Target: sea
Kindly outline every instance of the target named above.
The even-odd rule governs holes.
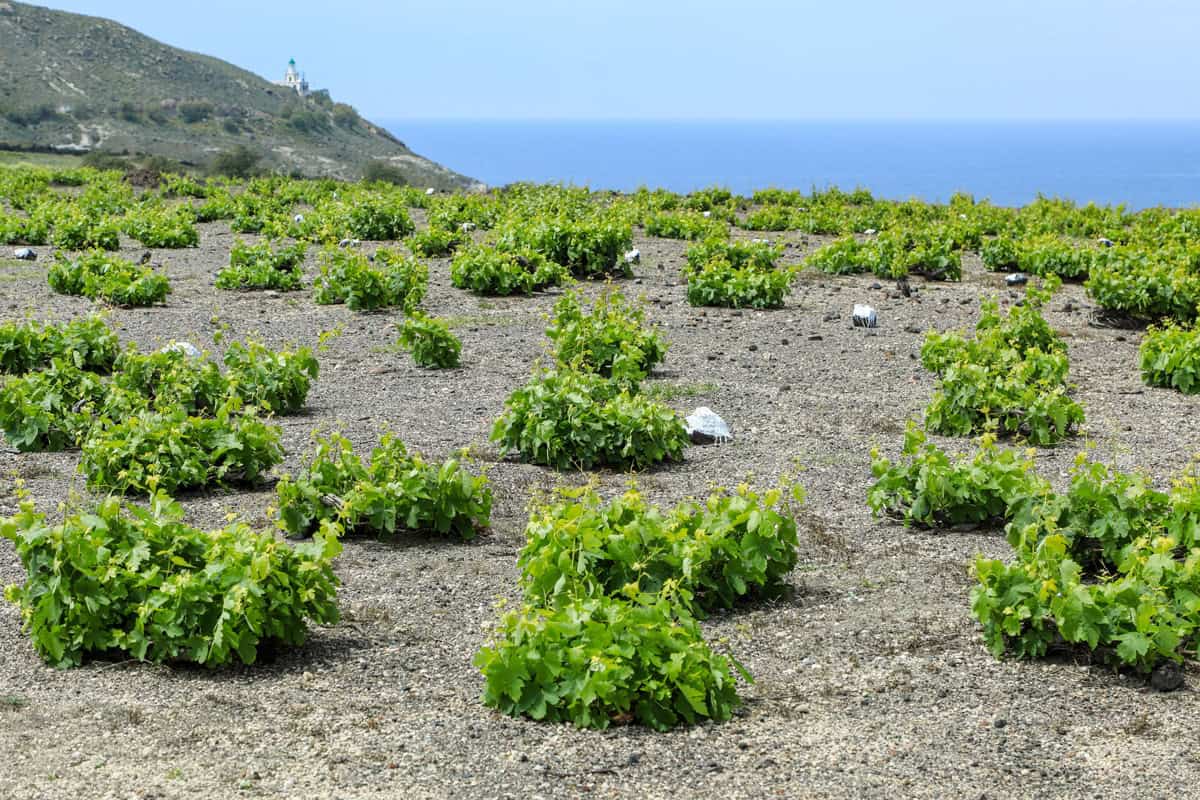
[[[1001,205],[1020,206],[1042,195],[1138,209],[1155,206],[1185,207],[1200,204],[1200,121],[1138,122],[1105,121],[1035,122],[583,121],[513,121],[392,119],[383,123],[415,152],[495,187],[519,181],[559,183],[630,192],[642,186],[685,192],[718,185],[743,195],[767,187],[805,190],[865,187],[881,198],[944,201],[958,191]]]

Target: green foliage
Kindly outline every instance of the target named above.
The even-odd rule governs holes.
[[[131,348],[121,353],[113,370],[112,390],[104,401],[103,416],[118,419],[147,407],[158,410],[181,408],[191,415],[212,415],[229,395],[229,384],[216,364],[206,360],[189,358],[182,350],[168,348],[150,353],[141,353]]]
[[[492,641],[481,649],[474,660],[485,677],[484,703],[506,714],[553,722],[569,721],[582,728],[605,728],[614,722],[635,721],[660,731],[682,723],[694,724],[705,719],[727,720],[740,702],[731,670],[731,662],[748,678],[744,670],[728,657],[712,653],[694,620],[673,618],[671,605],[665,600],[652,605],[629,603],[604,596],[578,600],[554,609],[525,608],[504,615]]]
[[[687,297],[690,304],[698,306],[712,306],[764,308],[778,308],[782,306],[795,275],[791,268],[776,269],[775,262],[783,249],[763,242],[730,242],[717,238],[708,238],[702,243],[689,248],[684,273],[688,284]]]
[[[337,522],[345,531],[373,533],[380,537],[390,537],[402,530],[435,532],[470,539],[490,525],[492,494],[486,477],[470,475],[455,457],[440,464],[427,462],[419,453],[409,451],[399,439],[387,433],[372,452],[369,467],[363,464],[346,438],[333,434],[317,441],[316,451],[299,477],[286,476],[277,485],[280,526],[293,535],[307,535],[326,522]]]
[[[738,200],[729,189],[719,186],[712,186],[689,193],[683,203],[685,208],[702,212],[707,211],[714,214],[731,215],[738,204]]]
[[[51,242],[55,247],[66,250],[80,250],[93,248],[112,251],[119,249],[120,239],[120,230],[117,218],[110,216],[98,216],[91,213],[79,203],[60,206],[53,214]]]
[[[238,145],[234,147],[217,153],[210,162],[209,170],[210,174],[244,179],[256,175],[260,170],[261,154],[243,145]]]
[[[933,280],[961,280],[961,248],[953,231],[946,228],[925,227],[890,230],[881,233],[871,242],[872,270],[876,275],[885,278],[897,278],[911,274],[921,275]]]
[[[759,495],[743,484],[734,491],[715,490],[703,504],[689,499],[667,513],[647,503],[635,488],[605,506],[593,489],[563,490],[557,502],[535,506],[526,529],[527,543],[518,557],[525,597],[533,606],[550,607],[582,597],[605,595],[637,599],[649,595],[671,597],[678,613],[702,615],[717,608],[729,608],[750,596],[776,594],[796,563],[797,533],[793,503],[802,500],[802,490],[791,484]]]
[[[412,353],[414,360],[419,366],[439,369],[456,367],[460,365],[461,342],[450,330],[445,322],[414,311],[408,317],[400,326],[399,345]]]
[[[112,385],[117,391],[105,400],[105,416],[116,418],[147,407],[166,412],[180,407],[190,415],[212,415],[231,398],[236,397],[241,403],[275,414],[293,414],[302,408],[313,380],[318,377],[319,364],[309,348],[274,351],[253,340],[231,343],[224,354],[225,374],[212,361],[187,356],[182,350],[169,348],[146,354],[129,349],[117,359]]]
[[[1041,276],[1056,275],[1065,279],[1079,279],[1087,277],[1092,259],[1093,250],[1077,247],[1052,234],[1047,234],[1026,239],[1019,242],[1017,252],[1017,268],[1028,273]]]
[[[1081,406],[1069,398],[1066,380],[1068,365],[1065,346],[1039,313],[1056,284],[1051,281],[1046,289],[1029,288],[1025,304],[1013,308],[1007,317],[1001,317],[995,300],[985,301],[974,339],[968,340],[958,333],[928,333],[920,355],[925,367],[939,376],[939,387],[925,415],[926,426],[933,432],[961,436],[993,430],[1002,435],[1022,435],[1035,445],[1049,445],[1066,437],[1085,417]]]
[[[435,227],[431,227],[426,230],[412,234],[406,241],[409,247],[415,255],[426,257],[443,257],[451,255],[461,246],[469,242],[469,237],[456,230],[451,230]]]
[[[402,198],[388,194],[369,193],[356,196],[349,204],[345,212],[345,234],[353,238],[372,241],[389,241],[402,239],[412,233],[415,227]]]
[[[149,204],[129,212],[123,220],[125,232],[145,246],[159,248],[180,248],[197,246],[199,242],[199,234],[194,223],[195,216],[190,206],[179,206],[172,208],[159,205]]]
[[[186,123],[193,124],[205,121],[212,115],[214,108],[213,103],[203,100],[190,100],[181,102],[176,106],[181,119]]]
[[[1143,381],[1149,385],[1176,389],[1186,394],[1200,393],[1200,332],[1194,329],[1185,329],[1171,323],[1161,327],[1148,330],[1139,351],[1140,368]]]
[[[118,257],[109,255],[100,250],[94,250],[71,259],[60,252],[47,272],[49,284],[56,292],[69,295],[80,295],[121,307],[144,307],[164,302],[171,289],[169,279],[148,265],[138,265]]]
[[[686,258],[688,270],[698,271],[715,261],[721,260],[736,268],[751,268],[757,270],[771,270],[775,268],[776,262],[782,253],[782,246],[770,244],[764,241],[731,241],[720,238],[710,238],[688,248]]]
[[[506,410],[493,427],[492,438],[508,451],[517,452],[527,461],[560,469],[588,469],[599,464],[640,468],[666,460],[680,460],[689,438],[677,412],[635,394],[633,388],[592,374],[567,369],[537,373],[527,384],[512,393],[506,403]]]
[[[15,214],[7,214],[0,210],[0,244],[9,245],[17,244],[36,245],[43,245],[49,240],[50,232],[50,223],[45,216],[22,217]]]
[[[300,289],[303,284],[303,273],[301,267],[306,251],[302,243],[273,247],[271,241],[263,241],[255,245],[247,244],[239,238],[232,247],[229,264],[218,272],[215,283],[218,289],[272,289],[280,291],[291,291]]]
[[[57,451],[78,445],[81,437],[91,426],[93,407],[105,394],[105,385],[95,373],[84,371],[65,360],[55,360],[47,369],[8,379],[0,392],[0,425],[8,442],[20,451]]]
[[[157,488],[173,495],[176,491],[214,486],[257,483],[267,470],[282,460],[279,427],[263,423],[253,412],[243,410],[235,399],[217,408],[213,417],[190,416],[180,405],[161,410],[145,409],[116,420],[103,419],[93,426],[83,444],[80,468],[91,488],[121,493],[152,494]]]
[[[101,316],[90,316],[61,324],[41,324],[29,321],[23,323],[9,322],[0,323],[0,372],[8,374],[20,374],[47,367],[56,359],[65,359],[80,369],[103,373],[109,371],[117,357],[120,347],[118,338]]]
[[[568,290],[556,304],[551,325],[546,332],[555,346],[554,355],[558,365],[597,373],[605,377],[635,382],[647,377],[653,366],[664,359],[667,346],[657,331],[645,326],[645,311],[641,305],[627,302],[620,290],[608,289],[597,299],[590,313],[584,311],[577,292]]]
[[[998,271],[1014,271],[1018,269],[1021,252],[1020,247],[1017,241],[1007,236],[1001,236],[990,240],[983,244],[980,250],[980,255],[984,264],[989,270]]]
[[[876,480],[868,491],[868,505],[876,516],[884,514],[903,520],[907,524],[943,528],[963,524],[991,525],[1009,518],[1019,503],[1046,493],[1048,489],[1033,471],[1033,461],[1029,457],[1021,459],[1013,449],[998,450],[991,435],[981,437],[979,449],[974,457],[953,459],[926,439],[924,432],[909,422],[900,462],[894,464],[873,449],[871,471]]]
[[[578,278],[600,278],[613,275],[631,276],[632,270],[622,257],[632,244],[632,230],[630,225],[600,216],[576,218],[561,213],[557,216],[538,216],[526,219],[509,221],[498,233],[497,248],[504,250],[531,250],[540,253],[549,260],[565,267]]]
[[[451,265],[451,282],[455,287],[486,295],[511,295],[519,292],[527,294],[552,286],[558,286],[570,278],[567,268],[550,260],[540,253],[530,249],[502,250],[492,246],[481,245],[467,248],[456,255]]]
[[[377,250],[374,264],[362,253],[354,250],[327,246],[319,256],[320,274],[315,284],[314,301],[319,304],[333,304],[344,303],[352,310],[372,311],[398,307],[408,312],[414,310],[426,293],[429,268],[417,259],[384,249]]]
[[[474,194],[452,194],[428,198],[428,222],[431,229],[436,228],[448,231],[461,231],[464,225],[468,224],[484,230],[490,229],[497,223],[503,207],[494,197]],[[418,195],[423,201],[427,199],[424,195]]]
[[[964,359],[978,363],[985,362],[993,351],[1013,350],[1021,357],[1034,350],[1054,354],[1065,354],[1066,346],[1059,334],[1052,329],[1040,313],[1060,284],[1057,279],[1051,278],[1044,282],[1042,287],[1028,286],[1024,304],[1013,306],[1006,315],[1001,315],[998,303],[995,298],[982,299],[980,318],[976,325],[975,340],[967,340],[958,332],[939,333],[932,331],[928,333],[921,351],[921,360],[926,369],[941,375],[952,362]]]
[[[1194,256],[1179,249],[1135,246],[1106,248],[1095,253],[1086,285],[1087,291],[1101,308],[1107,311],[1141,320],[1169,318],[1186,323],[1195,320],[1200,303],[1200,272],[1193,266]]]
[[[386,183],[398,186],[406,186],[408,182],[403,170],[398,166],[379,159],[371,159],[363,168],[362,181],[367,184],[376,183]],[[338,103],[333,112],[335,124],[347,128],[352,128],[356,126],[358,121],[358,115],[351,107]]]
[[[27,576],[23,585],[7,587],[6,598],[19,606],[35,649],[46,662],[60,669],[80,665],[91,654],[106,656],[118,651],[140,661],[163,662],[187,661],[214,667],[237,660],[253,664],[263,646],[304,644],[307,621],[328,625],[337,622],[336,578],[331,565],[341,548],[336,536],[325,530],[310,542],[293,548],[268,534],[257,534],[242,522],[208,533],[183,524],[184,509],[160,491],[151,497],[148,510],[110,497],[89,510],[71,512],[63,523],[52,526],[26,502],[16,516],[0,521],[0,537],[12,540]]]
[[[717,259],[707,263],[702,269],[686,271],[688,303],[697,306],[721,306],[735,308],[781,308],[795,275],[791,269],[760,269],[748,266],[737,268],[724,259]]]
[[[161,194],[166,197],[179,197],[206,198],[210,196],[210,187],[189,175],[181,174],[162,174]]]
[[[666,238],[698,241],[714,238],[728,238],[728,224],[720,220],[704,216],[701,212],[687,211],[669,212],[651,213],[644,218],[643,225],[646,235]]]
[[[319,374],[318,362],[310,349],[303,347],[293,350],[274,351],[255,341],[230,343],[223,357],[231,393],[239,397],[246,405],[261,408],[273,414],[289,414],[298,412],[303,407],[312,382]]]
[[[237,204],[232,195],[226,190],[210,190],[205,202],[195,207],[194,211],[197,222],[209,222],[217,220],[232,220],[237,216],[239,209]]]
[[[1200,488],[1194,470],[1181,478],[1169,495],[1153,490],[1144,476],[1123,474],[1099,464],[1089,464],[1079,458],[1067,496],[1054,496],[1008,526],[1008,536],[1018,555],[1014,564],[980,557],[974,567],[979,583],[972,591],[972,612],[981,623],[989,648],[998,657],[1007,652],[1022,658],[1041,657],[1055,645],[1085,648],[1108,661],[1146,673],[1163,660],[1178,662],[1196,650],[1200,628],[1200,557],[1196,534],[1200,513]]]
[[[829,274],[856,274],[872,270],[875,260],[870,243],[860,242],[852,236],[846,236],[818,249],[806,258],[804,265],[814,267]]]
[[[739,227],[749,230],[760,231],[783,231],[790,230],[796,227],[796,223],[793,209],[788,207],[776,205],[766,205],[750,213],[739,223]]]
[[[268,226],[275,228],[276,220],[288,213],[289,205],[282,199],[274,195],[266,196],[250,192],[249,188],[244,192],[233,199],[234,212],[230,222],[230,229],[237,233],[272,233],[277,236],[281,234],[276,230],[267,231]]]
[[[763,206],[796,207],[804,204],[806,198],[800,191],[783,189],[775,187],[757,190],[752,193],[751,200],[754,204]]]

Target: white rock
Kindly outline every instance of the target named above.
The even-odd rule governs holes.
[[[852,323],[854,327],[858,327],[873,328],[877,327],[877,311],[870,306],[862,304],[855,304],[853,308],[852,317]]]
[[[711,211],[705,211],[701,213],[704,218],[710,218],[711,216]]]
[[[435,194],[436,190],[432,187],[428,187],[425,193],[427,196],[431,196]]]
[[[640,251],[636,248],[634,248],[624,254],[624,261],[628,264],[640,264]]]
[[[692,442],[698,444],[723,443],[732,441],[733,435],[729,425],[718,415],[707,407],[697,407],[685,420],[686,430]]]
[[[14,250],[13,257],[19,260],[31,261],[35,261],[37,257],[35,252],[31,249],[27,247]]]
[[[185,341],[176,341],[164,346],[159,352],[182,352],[187,358],[199,358],[202,354],[200,350],[190,343]]]

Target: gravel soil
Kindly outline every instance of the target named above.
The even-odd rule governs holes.
[[[364,453],[388,428],[431,457],[474,444],[497,493],[491,534],[469,545],[417,537],[394,543],[350,539],[338,564],[344,620],[269,663],[219,670],[100,662],[64,672],[45,667],[33,651],[14,606],[0,606],[0,798],[32,798],[701,797],[1188,797],[1200,783],[1198,669],[1189,663],[1184,690],[1160,695],[1138,678],[1072,659],[1027,663],[995,660],[969,613],[970,565],[977,553],[1006,558],[1011,552],[999,531],[929,533],[873,519],[865,504],[871,449],[898,454],[906,419],[919,417],[935,386],[916,358],[925,329],[973,326],[982,294],[1019,298],[969,256],[962,284],[914,283],[910,299],[872,277],[800,276],[783,310],[764,312],[690,308],[680,274],[686,244],[637,236],[643,260],[624,291],[643,294],[672,347],[653,380],[681,412],[707,404],[734,426],[733,444],[688,448],[685,461],[638,476],[643,490],[663,505],[747,477],[764,486],[798,464],[807,493],[800,560],[784,599],[712,618],[703,624],[710,642],[737,655],[756,680],[740,689],[746,703],[730,722],[657,733],[631,726],[596,732],[503,717],[480,704],[482,678],[470,662],[495,618],[497,599],[515,600],[526,506],[533,492],[588,479],[503,460],[486,438],[510,391],[523,382],[545,346],[543,329],[557,295],[482,299],[450,287],[447,259],[432,259],[427,312],[451,318],[464,344],[462,369],[426,372],[393,347],[397,314],[362,314],[313,304],[309,294],[221,293],[211,284],[234,239],[224,223],[204,225],[199,249],[154,252],[175,288],[166,307],[110,312],[121,338],[147,348],[180,338],[219,352],[211,336],[223,324],[233,339],[257,333],[268,345],[317,345],[319,332],[341,327],[324,354],[306,414],[281,419],[288,458],[279,471],[296,470],[314,429],[339,426]],[[1077,450],[1093,445],[1097,457],[1149,471],[1162,486],[1200,449],[1195,399],[1140,384],[1136,359],[1141,333],[1089,327],[1090,302],[1077,284],[1056,295],[1046,316],[1067,337],[1073,379],[1089,420],[1081,438],[1037,454],[1038,469],[1061,488]],[[0,453],[0,514],[15,510],[12,475],[23,477],[39,508],[52,513],[72,493],[85,494],[76,453],[19,455]],[[64,319],[90,311],[89,301],[54,295],[45,283],[46,247],[35,264],[0,259],[0,317]],[[192,524],[218,527],[230,513],[266,529],[273,491],[192,495],[184,500]],[[0,542],[0,585],[22,580],[24,574],[9,542]],[[880,327],[872,332],[850,327],[853,303],[868,302],[879,310]],[[822,243],[820,238],[786,233],[788,263]],[[628,475],[600,472],[604,492],[620,492]],[[969,441],[940,442],[964,452]]]

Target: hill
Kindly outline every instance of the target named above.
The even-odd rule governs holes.
[[[0,105],[0,148],[50,148],[64,152],[105,151],[157,155],[200,166],[219,153],[242,145],[261,155],[264,166],[307,175],[355,179],[374,160],[394,166],[410,184],[448,188],[467,188],[475,182],[415,154],[387,131],[362,118],[350,105],[334,102],[326,91],[304,96],[222,60],[168,46],[114,21],[0,0]]]

